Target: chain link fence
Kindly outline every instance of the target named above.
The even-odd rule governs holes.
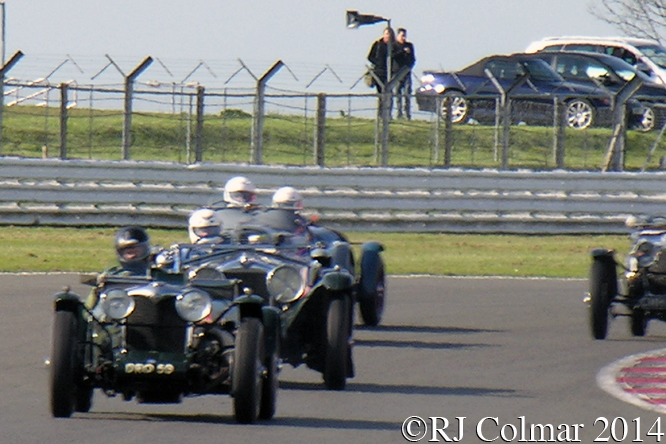
[[[5,81],[0,156],[94,159],[162,160],[183,163],[206,162],[234,162],[256,164],[313,165],[330,167],[347,166],[376,166],[465,168],[601,170],[606,163],[611,143],[618,138],[611,121],[580,130],[568,128],[559,117],[557,102],[536,104],[522,100],[511,105],[525,116],[546,115],[544,122],[528,125],[524,119],[502,120],[502,107],[496,106],[487,120],[455,125],[448,121],[446,113],[420,111],[412,96],[412,119],[392,119],[384,125],[379,110],[380,98],[375,93],[305,93],[268,88],[265,84],[252,88],[207,89],[199,85],[143,83],[109,86],[84,86],[73,83],[54,85],[36,82]],[[622,170],[661,169],[663,165],[662,120],[655,130],[648,132],[622,129],[623,151]]]

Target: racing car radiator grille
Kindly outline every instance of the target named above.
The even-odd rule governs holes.
[[[664,254],[664,250],[658,253],[658,254],[654,263],[648,267],[649,272],[653,273],[666,274],[666,254]]]
[[[269,299],[266,283],[266,274],[263,272],[239,270],[233,270],[231,271],[224,271],[225,277],[232,279],[238,279],[242,281],[241,288],[251,288],[254,293]]]
[[[167,298],[156,301],[147,297],[135,296],[134,300],[136,305],[134,310],[127,320],[127,345],[129,349],[149,351],[176,352],[183,352],[185,346],[186,322],[180,318],[176,311],[173,298]]]

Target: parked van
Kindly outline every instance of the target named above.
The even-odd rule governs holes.
[[[598,37],[571,36],[567,37],[550,37],[531,43],[525,51],[532,53],[542,51],[578,51],[603,53],[619,57],[649,75],[654,82],[666,85],[666,48],[653,40],[625,37]]]

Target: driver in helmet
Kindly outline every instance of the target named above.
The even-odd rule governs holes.
[[[204,208],[194,211],[191,215],[188,222],[189,239],[192,244],[208,244],[221,243],[223,240],[222,233],[223,225],[221,215],[217,212],[208,208]]]
[[[227,181],[224,188],[223,199],[226,205],[222,208],[214,208],[219,217],[225,232],[230,232],[234,230],[241,224],[251,220],[253,214],[258,208],[255,203],[256,197],[256,189],[254,185],[250,180],[243,176],[236,176]]]
[[[302,238],[295,238],[294,240],[300,243],[304,242],[307,238],[307,230],[308,220],[299,213],[303,208],[303,199],[301,194],[294,188],[290,186],[285,186],[280,188],[273,194],[271,207],[257,213],[254,217],[252,223],[269,227],[277,231],[281,231],[291,233]]]
[[[102,275],[129,276],[145,276],[149,273],[151,258],[151,248],[149,235],[143,227],[137,226],[126,226],[117,231],[114,238],[114,246],[119,264],[104,271]],[[90,309],[94,308],[98,300],[98,296],[95,287],[85,300],[85,306]]]
[[[149,269],[151,248],[148,234],[144,228],[137,226],[126,226],[117,231],[114,242],[116,252],[120,267],[113,267],[114,274],[146,275]]]

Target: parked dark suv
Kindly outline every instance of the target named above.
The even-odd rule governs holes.
[[[662,125],[666,118],[666,87],[652,81],[650,77],[635,68],[620,58],[604,54],[575,51],[544,51],[533,54],[549,63],[566,80],[585,83],[607,89],[609,94],[615,95],[630,81],[637,76],[643,81],[643,85],[634,96],[644,107],[640,118],[641,108],[634,100],[630,104],[630,110],[634,115],[638,114],[637,118],[632,118],[633,128],[643,131],[649,131]]]
[[[453,124],[469,122],[471,118],[480,123],[489,123],[494,121],[498,102],[501,98],[501,91],[507,92],[508,98],[512,101],[511,112],[512,121],[536,125],[552,125],[555,98],[565,104],[566,121],[568,126],[575,129],[585,129],[592,125],[607,126],[612,122],[612,96],[597,86],[566,80],[535,54],[518,53],[509,55],[490,55],[458,71],[451,72],[425,71],[421,80],[422,84],[416,91],[416,100],[421,111],[446,113],[444,98],[450,98],[451,108],[451,120]]]

